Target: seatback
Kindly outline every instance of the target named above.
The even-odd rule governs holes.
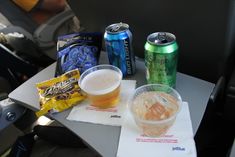
[[[0,0],[0,13],[2,13],[9,21],[12,25],[24,28],[27,31],[32,34],[38,26],[30,17],[27,13],[20,8],[11,0]]]
[[[145,1],[123,0],[116,1],[104,0],[100,1],[94,0],[69,0],[69,3],[72,9],[81,21],[81,25],[89,31],[105,31],[105,27],[113,23],[120,22],[128,23],[133,34],[133,44],[136,55],[140,57],[144,57],[144,44],[148,35],[154,32],[163,31],[170,32],[176,35],[177,41],[179,45],[179,53],[178,71],[215,83],[223,73],[230,52],[230,48],[228,44],[229,37],[230,7],[230,1],[228,0],[220,1],[222,0],[180,0],[176,1],[168,0],[151,0]]]
[[[0,23],[4,22],[1,19],[2,19],[1,14],[10,22],[10,26],[16,27],[24,30],[23,32],[18,30],[14,30],[21,33],[28,39],[32,40],[34,43],[34,47],[38,50],[40,54],[43,54],[54,60],[56,59],[56,47],[57,37],[60,35],[66,34],[79,31],[79,21],[75,18],[73,13],[69,7],[65,5],[65,9],[48,18],[47,20],[40,24],[37,24],[30,15],[32,13],[31,12],[26,12],[10,0],[4,1],[6,0],[0,0],[0,18]],[[6,33],[6,31],[4,31],[0,30],[0,32]],[[7,28],[6,27],[7,31],[9,30],[8,26]],[[43,9],[41,13],[45,12]],[[32,51],[28,53],[30,53],[29,56],[32,52]],[[26,50],[23,51],[27,51],[27,48]]]
[[[22,54],[24,57],[19,56],[20,59],[25,60],[31,60],[32,57],[34,59],[30,62],[34,62],[36,61],[40,63],[39,60],[44,63],[44,58],[47,58],[46,57],[43,53],[43,52],[38,45],[33,35],[39,26],[27,13],[18,6],[11,0],[0,0],[0,19],[4,19],[0,21],[0,22],[7,26],[7,27],[0,29],[0,33],[2,33],[8,36],[7,41],[8,46],[9,46],[17,52],[17,54]],[[23,35],[22,36],[24,37],[20,38],[10,35],[7,34],[11,34],[16,32]],[[39,63],[34,63],[37,64]]]

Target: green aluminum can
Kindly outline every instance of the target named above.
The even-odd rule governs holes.
[[[155,83],[169,85],[169,86],[174,88],[176,83],[177,64],[178,60],[178,44],[177,44],[175,35],[172,34],[167,32],[157,32],[151,34],[147,37],[147,41],[145,45],[145,55],[146,75],[147,83],[149,84],[153,84]]]

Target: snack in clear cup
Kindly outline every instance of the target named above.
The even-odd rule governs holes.
[[[178,92],[174,89],[166,85],[158,84],[149,84],[140,87],[136,89],[133,95],[129,98],[128,105],[132,114],[137,125],[142,131],[145,136],[158,137],[164,135],[174,123],[175,119],[181,108],[182,101],[181,97]]]
[[[112,65],[108,65],[104,64],[105,65],[101,65],[95,66],[85,71],[81,76],[79,80],[79,85],[83,92],[85,92],[89,101],[91,105],[100,108],[109,108],[114,107],[118,104],[120,97],[120,89],[122,77],[122,73],[120,69]]]

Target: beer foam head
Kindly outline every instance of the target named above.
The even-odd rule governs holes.
[[[86,76],[84,78],[81,82],[81,88],[87,93],[94,95],[99,95],[108,93],[116,89],[120,84],[122,77],[119,73],[113,70],[109,69],[101,69],[90,73]]]

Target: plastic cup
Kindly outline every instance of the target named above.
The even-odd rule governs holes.
[[[99,65],[91,68],[82,73],[79,80],[79,85],[83,92],[85,92],[89,101],[91,105],[100,108],[107,108],[114,107],[118,104],[120,97],[120,88],[122,77],[122,73],[120,69],[114,66],[110,65]]]
[[[148,84],[150,85],[145,85],[140,87],[136,89],[133,95],[129,98],[128,105],[132,114],[137,125],[142,131],[145,136],[158,137],[164,135],[174,123],[177,115],[179,112],[181,108],[182,101],[181,97],[178,92],[174,89],[166,85],[158,84]]]

